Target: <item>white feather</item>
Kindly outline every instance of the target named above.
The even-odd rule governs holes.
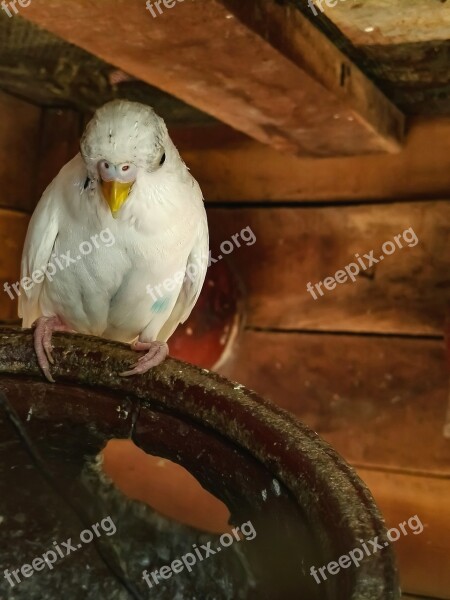
[[[142,341],[167,340],[178,325],[188,317],[201,291],[208,263],[208,229],[202,195],[198,185],[182,161],[161,120],[149,108],[132,103],[114,102],[101,109],[104,118],[95,117],[83,139],[82,150],[89,155],[79,154],[63,168],[44,194],[31,220],[23,252],[21,277],[31,277],[33,273],[69,252],[75,263],[58,270],[51,281],[47,278],[27,291],[23,290],[20,299],[20,314],[23,318],[23,327],[28,327],[40,316],[58,316],[75,331],[129,342],[139,336]],[[133,161],[138,167],[138,174],[129,197],[114,220],[102,195],[94,166],[99,158],[111,161]],[[176,279],[176,275],[193,263],[197,265],[196,276],[177,283],[169,292],[162,284]],[[147,287],[163,289],[164,297],[157,303],[147,291]],[[116,242],[108,247],[98,236],[108,230]],[[94,251],[83,257],[80,252],[81,242],[91,242]],[[118,145],[129,138],[125,151],[118,154]],[[163,165],[159,166],[161,151],[165,152],[166,159]],[[96,235],[98,249],[90,240]],[[84,185],[89,175],[89,186]]]

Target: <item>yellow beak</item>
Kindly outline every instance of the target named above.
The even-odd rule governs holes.
[[[122,206],[127,199],[129,195],[133,182],[128,183],[124,183],[116,181],[102,181],[101,186],[104,197],[110,208],[113,217],[116,218],[116,217]]]

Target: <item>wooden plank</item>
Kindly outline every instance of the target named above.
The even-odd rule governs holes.
[[[2,251],[0,254],[0,320],[12,320],[17,319],[17,296],[13,289],[8,292],[5,289],[5,283],[11,285],[19,281],[20,275],[20,262],[23,245],[27,229],[29,218],[27,214],[4,209],[0,209],[0,238],[2,246]]]
[[[450,7],[448,3],[425,0],[367,0],[362,1],[358,0],[337,0],[335,6],[327,6],[326,1],[322,2],[325,15],[338,26],[341,31],[356,45],[398,44],[440,40],[447,40],[450,36]]]
[[[260,24],[254,12],[249,26],[247,17],[244,25],[238,3],[233,6],[238,18],[218,0],[211,0],[177,3],[154,18],[141,0],[111,0],[99,4],[84,0],[70,4],[71,19],[67,19],[67,3],[60,0],[35,0],[22,15],[28,19],[109,62],[135,77],[152,84],[257,139],[278,149],[321,156],[355,154],[399,150],[404,121],[400,112],[319,32],[310,26],[298,11],[271,2],[270,24],[275,30],[281,21],[287,26],[292,18],[302,22],[309,35],[309,53],[313,54],[310,43],[332,61],[333,82],[343,82],[329,89],[318,78],[318,70],[302,59],[293,60],[294,54],[300,55],[298,38],[290,40],[288,53],[283,53],[274,35],[269,41],[261,36],[261,28],[268,31],[267,20]],[[123,44],[123,27],[128,31],[127,44]],[[103,17],[108,10],[108,20]]]
[[[0,177],[2,184],[2,193],[0,201],[0,207],[30,210],[36,197],[35,183],[37,164],[41,110],[37,107],[22,101],[16,98],[0,92],[0,109],[2,117],[0,121]]]
[[[64,165],[76,155],[79,151],[79,142],[82,131],[82,115],[75,111],[68,109],[43,109],[42,124],[40,144],[40,153],[38,177],[37,182],[37,199],[39,199],[45,189]]]
[[[450,571],[448,567],[448,558],[450,554],[450,538],[448,534],[450,530],[450,480],[423,476],[416,476],[358,469],[358,473],[372,492],[385,517],[388,527],[395,527],[417,514],[424,526],[424,531],[417,535],[402,536],[395,544],[402,588],[405,592],[422,596],[448,600],[450,596]]]
[[[450,440],[443,435],[448,397],[448,379],[443,341],[384,337],[257,332],[246,330],[242,335],[232,360],[221,368],[221,373],[233,380],[238,381],[296,415],[302,421],[315,430],[353,464],[365,467],[395,470],[412,473],[431,473],[442,476],[450,476]]]
[[[251,327],[282,329],[442,335],[450,300],[450,276],[448,246],[450,231],[450,201],[316,208],[270,208],[230,210],[209,208],[209,217],[212,240],[212,257],[219,258],[221,243],[249,226],[257,240],[251,245],[241,244],[230,257],[246,287],[248,307],[248,323]],[[410,229],[406,236],[411,242],[367,270],[362,269],[355,282],[338,283],[332,291],[325,291],[322,284],[323,297],[316,293],[316,301],[306,288],[307,284],[321,282],[357,260],[356,253],[362,259],[373,250],[376,260],[382,255],[383,244]],[[408,235],[416,233],[417,243]],[[228,253],[230,248],[228,243],[224,248]],[[371,262],[365,258],[366,267]]]
[[[169,133],[172,139],[179,150],[184,153],[192,152],[194,155],[198,150],[202,159],[208,156],[209,151],[232,148],[240,150],[250,145],[254,145],[258,148],[266,149],[278,156],[280,154],[268,146],[251,141],[249,137],[223,123],[217,122],[213,124],[193,125],[189,123],[178,125],[168,124]],[[208,150],[205,154],[201,152]]]
[[[215,127],[196,128],[192,132],[187,128],[174,128],[170,131],[185,160],[200,183],[207,200],[224,202],[249,201],[287,201],[329,202],[364,201],[376,199],[401,199],[446,197],[450,188],[450,170],[447,165],[450,152],[450,118],[428,120],[416,119],[411,125],[403,152],[393,155],[378,155],[325,159],[303,158],[280,153],[269,147],[246,139],[229,130],[228,135],[222,128],[219,132]]]

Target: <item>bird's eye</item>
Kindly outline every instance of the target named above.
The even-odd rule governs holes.
[[[130,167],[127,165],[126,165],[122,167],[122,171],[124,172],[128,171]]]
[[[109,163],[105,162],[104,165],[105,169],[109,169]]]
[[[166,158],[166,154],[164,152],[161,158],[159,165],[160,164],[161,167],[165,162]]]

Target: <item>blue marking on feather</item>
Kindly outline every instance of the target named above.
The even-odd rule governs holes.
[[[170,297],[162,297],[154,302],[151,308],[152,312],[159,313],[161,313],[165,311],[168,307],[170,301]]]

